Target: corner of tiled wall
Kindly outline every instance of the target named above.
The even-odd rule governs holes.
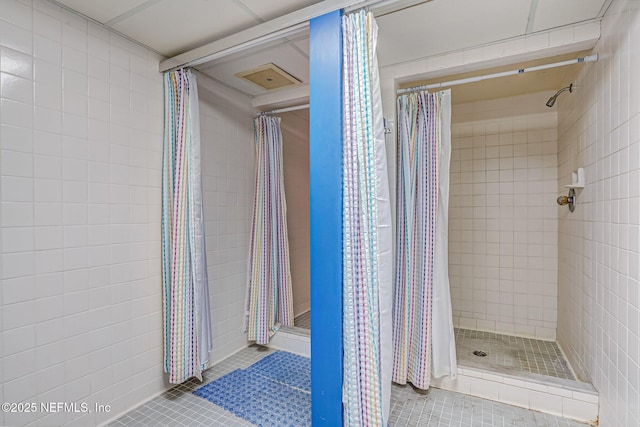
[[[572,96],[559,99],[559,114],[558,190],[563,193],[574,169],[584,167],[586,187],[577,191],[577,204],[572,214],[565,208],[559,211],[559,301],[558,340],[579,377],[592,382],[600,396],[600,421],[603,426],[640,426],[640,367],[638,363],[640,351],[640,132],[640,9],[636,0],[614,0],[602,21],[602,36],[592,52],[599,54],[598,62],[584,65],[574,82],[578,88]]]
[[[543,93],[457,105],[452,110],[452,143],[450,205],[450,273],[454,322],[459,327],[553,340],[555,336],[557,309],[557,209],[555,205],[557,181],[557,147],[556,114],[547,110],[544,104],[549,94]]]

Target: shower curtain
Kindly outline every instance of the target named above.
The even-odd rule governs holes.
[[[392,244],[391,211],[378,69],[376,56],[377,26],[372,14],[362,11],[343,16],[343,90],[344,96],[343,177],[343,315],[344,365],[343,392],[344,426],[386,426],[389,418],[391,379],[391,344]]]
[[[164,88],[165,110],[162,183],[162,259],[163,293],[164,361],[164,370],[168,374],[170,383],[180,383],[192,377],[202,380],[202,370],[206,369],[212,345],[202,196],[201,162],[198,95],[196,78],[189,69],[164,73]]]
[[[396,257],[396,275],[394,284],[393,359],[393,381],[400,384],[412,383],[415,387],[426,390],[429,386],[431,377],[457,376],[457,368],[448,272],[448,215],[450,144],[450,90],[432,94],[425,92],[406,94],[397,99],[398,119]]]
[[[253,218],[250,244],[247,305],[245,324],[249,340],[261,344],[267,344],[280,325],[293,325],[293,307],[292,284],[290,271],[283,170],[282,137],[280,126],[280,118],[262,115],[254,120],[256,151],[256,170]]]

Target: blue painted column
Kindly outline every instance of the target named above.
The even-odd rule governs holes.
[[[343,425],[342,389],[343,373],[342,306],[342,101],[342,52],[341,11],[336,11],[311,20],[310,25],[310,256],[311,337],[312,423],[314,427],[337,427]]]

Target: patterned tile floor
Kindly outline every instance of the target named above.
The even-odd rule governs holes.
[[[480,331],[461,329],[455,328],[457,359],[459,365],[500,371],[506,373],[516,373],[520,372],[544,375],[564,379],[575,380],[575,377],[556,342],[531,339]],[[472,354],[474,350],[483,351],[487,353],[486,357],[479,357]]]
[[[426,395],[418,394],[409,386],[401,386],[393,385],[391,400],[392,406],[389,425],[393,427],[449,427],[453,426],[486,427],[508,426],[529,427],[580,427],[586,425],[580,423],[541,413],[452,392],[432,388]],[[213,404],[192,394],[193,390],[203,385],[195,379],[170,390],[112,422],[109,426],[113,427],[132,426],[199,426],[230,427],[251,426],[252,424]],[[207,370],[204,375],[204,382],[208,383],[238,368],[246,368],[274,351],[258,347],[249,347]]]
[[[294,326],[310,330],[310,310],[309,310],[304,313],[301,314],[294,318]]]

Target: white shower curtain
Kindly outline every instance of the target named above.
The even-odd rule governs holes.
[[[396,275],[394,285],[393,358],[393,381],[400,384],[411,382],[416,388],[425,389],[429,387],[431,377],[457,376],[457,368],[448,272],[448,214],[450,146],[450,90],[432,94],[425,92],[407,94],[399,97],[397,102],[398,116],[397,220],[396,224]]]
[[[195,75],[189,70],[184,69],[165,73],[164,78],[165,116],[163,154],[162,191],[162,249],[164,350],[164,371],[169,374],[169,383],[180,383],[192,377],[202,380],[201,372],[207,367],[212,344],[203,212],[198,93]]]
[[[343,175],[343,319],[344,365],[343,394],[345,426],[386,426],[389,420],[391,380],[391,345],[392,243],[391,212],[380,88],[376,54],[377,26],[372,14],[361,11],[343,16],[343,84],[344,96]]]
[[[267,344],[270,338],[277,330],[279,325],[293,325],[293,301],[289,254],[284,186],[282,144],[282,135],[280,127],[280,118],[261,114],[254,122],[256,150],[256,169],[253,217],[250,245],[247,303],[245,322],[248,340],[261,344]]]

